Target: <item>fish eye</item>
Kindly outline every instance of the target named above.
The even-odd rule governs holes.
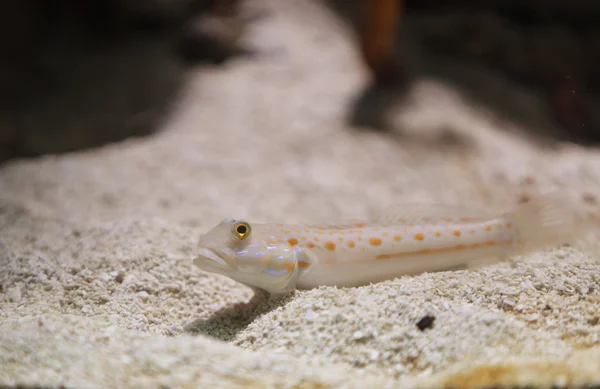
[[[251,229],[249,224],[245,222],[239,222],[234,225],[233,230],[234,235],[239,239],[242,240],[246,238],[250,235]]]

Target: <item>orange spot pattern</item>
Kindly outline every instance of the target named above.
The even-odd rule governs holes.
[[[326,242],[324,245],[324,246],[327,250],[334,251],[335,251],[336,247],[336,244],[332,242]]]
[[[424,234],[422,233],[417,233],[414,235],[414,239],[417,240],[421,241],[424,240]]]
[[[370,237],[369,242],[372,246],[377,246],[381,245],[382,242],[381,239],[377,238],[371,238]]]
[[[461,231],[459,230],[453,230],[452,233],[454,236],[459,237],[461,236]]]

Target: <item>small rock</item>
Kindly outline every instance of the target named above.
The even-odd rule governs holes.
[[[355,340],[361,340],[365,338],[366,338],[366,334],[364,332],[360,331],[355,331],[352,335],[352,339]]]
[[[180,285],[176,283],[172,283],[174,284],[168,284],[163,287],[163,290],[173,293],[177,293],[181,292],[182,289]]]
[[[506,299],[502,300],[502,308],[505,309],[511,309],[515,307],[516,303],[516,302],[514,299],[510,298],[504,298]]]
[[[125,279],[126,275],[126,273],[122,271],[117,272],[117,273],[115,277],[115,281],[119,283],[123,283]]]
[[[125,275],[122,281],[123,286],[124,285],[128,285],[133,283],[135,279],[135,276],[133,275]]]
[[[421,331],[425,331],[424,330],[432,327],[435,320],[435,316],[427,314],[428,315],[423,316],[416,324],[417,328]]]

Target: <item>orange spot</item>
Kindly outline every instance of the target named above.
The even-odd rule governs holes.
[[[320,240],[318,237],[314,236],[313,238],[315,242],[319,242]]]
[[[318,234],[323,235],[325,232],[322,230],[316,230],[315,233]]]
[[[381,235],[386,236],[390,235],[386,232],[385,232]]]
[[[279,227],[283,227],[285,225],[283,224],[278,224],[275,226]]]
[[[485,228],[485,230],[489,232],[489,231],[493,230],[492,229],[491,225],[486,225]]]
[[[463,250],[467,248],[467,246],[463,245],[458,245],[454,248],[457,250]]]
[[[301,268],[307,268],[311,266],[312,265],[308,262],[304,261],[298,261],[298,267]]]
[[[268,225],[264,227],[266,231],[269,231],[273,228],[269,225]]]
[[[508,222],[507,224],[506,222],[506,227],[508,228],[512,228],[512,223]]]
[[[309,248],[313,248],[316,246],[311,242],[310,242],[305,245]]]
[[[355,242],[353,241],[349,241],[348,243],[348,247],[353,248],[355,247]]]
[[[399,235],[394,235],[393,239],[397,241],[401,241],[402,239],[403,238]]]
[[[344,238],[343,237],[339,237],[338,240],[339,242],[343,242],[344,240]]]
[[[417,240],[421,241],[424,240],[424,234],[422,233],[417,233],[414,235],[414,239]]]
[[[400,223],[406,223],[406,220],[402,218],[400,218],[396,220]]]
[[[422,218],[423,222],[428,223],[432,222],[432,219],[430,218],[423,218],[423,220]]]
[[[461,236],[461,231],[459,230],[453,230],[452,233],[454,236],[459,237]]]
[[[378,246],[381,245],[382,242],[381,239],[377,238],[370,238],[369,241],[370,244],[374,246]]]
[[[484,245],[487,246],[493,246],[497,244],[497,242],[493,241],[487,241],[489,242],[485,242]]]
[[[295,266],[293,262],[288,262],[286,266],[287,271],[291,273],[292,272],[294,271]]]
[[[436,237],[440,237],[441,236],[441,232],[439,231],[437,231],[434,233]]]
[[[298,240],[295,238],[290,238],[288,241],[288,243],[292,246],[294,246],[298,244]]]
[[[309,233],[310,232],[309,229],[305,229],[304,231],[305,233]]]
[[[324,246],[327,250],[334,251],[335,251],[336,247],[336,244],[332,242],[326,242],[324,245]]]
[[[451,218],[449,218],[445,217],[447,218],[442,218],[443,221],[449,222],[453,222],[453,219]]]
[[[358,241],[362,241],[362,237],[360,236],[358,236],[357,239]]]
[[[498,225],[498,228],[501,228],[505,226],[501,223],[498,223],[497,227]]]

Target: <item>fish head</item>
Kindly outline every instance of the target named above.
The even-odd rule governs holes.
[[[285,234],[271,225],[263,224],[253,224],[241,219],[226,218],[199,239],[196,254],[193,263],[204,271],[223,275],[249,286],[259,288],[272,293],[284,293],[294,289],[298,273],[298,259],[302,260],[303,264],[308,263],[302,250],[291,246],[285,238]]]

